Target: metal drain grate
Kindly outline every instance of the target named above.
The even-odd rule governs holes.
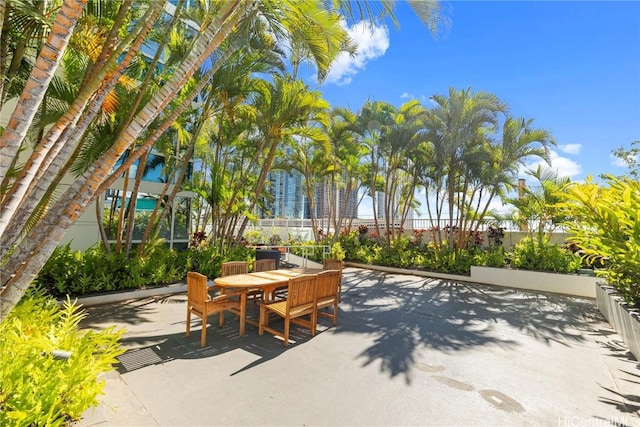
[[[163,362],[163,359],[150,347],[132,350],[125,353],[118,357],[119,362],[126,372],[134,371],[143,367]]]

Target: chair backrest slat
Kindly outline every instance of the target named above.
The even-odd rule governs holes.
[[[317,286],[317,299],[319,300],[324,298],[333,297],[337,297],[339,287],[340,277],[340,272],[336,270],[326,270],[318,273]]]
[[[333,259],[328,258],[323,260],[323,269],[326,270],[335,270],[342,271],[343,269],[343,262],[339,260]]]
[[[310,275],[308,274],[299,276],[289,279],[287,299],[287,305],[289,309],[302,305],[316,302],[316,294],[317,274]]]
[[[248,263],[245,261],[231,261],[222,263],[221,268],[221,276],[225,276],[241,274],[248,274]]]
[[[187,292],[189,304],[198,309],[202,309],[209,298],[207,287],[208,280],[206,276],[196,272],[187,272]]]
[[[253,272],[258,272],[274,270],[276,269],[275,259],[260,259],[255,261]]]

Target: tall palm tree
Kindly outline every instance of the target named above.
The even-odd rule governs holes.
[[[315,124],[328,126],[328,118],[329,104],[321,97],[319,92],[311,91],[300,81],[285,77],[275,76],[272,84],[265,83],[264,89],[255,102],[255,107],[258,114],[257,127],[260,137],[258,149],[260,156],[259,160],[260,170],[252,192],[253,196],[249,208],[250,213],[254,209],[266,183],[267,175],[275,159],[278,147],[282,144],[288,145],[293,143],[295,138],[305,138],[318,139],[321,133]],[[236,236],[239,240],[248,224],[249,216],[245,218]]]
[[[244,22],[256,22],[256,17],[273,23],[270,28],[276,34],[299,34],[303,30],[312,28],[306,21],[299,2],[288,0],[257,0],[249,1],[233,0],[217,3],[201,24],[185,60],[172,69],[172,74],[138,111],[135,117],[114,143],[79,176],[24,236],[9,243],[11,254],[1,259],[3,271],[12,273],[0,276],[0,320],[4,317],[23,294],[26,288],[75,220],[99,194],[115,180],[112,170],[123,154],[142,137],[145,141],[134,150],[123,164],[125,168],[141,157],[181,113],[186,110],[201,88],[198,83],[191,91],[190,80],[205,62],[225,58],[220,48],[230,34],[241,29]],[[141,48],[135,37],[144,33],[156,20],[155,11],[163,7],[164,2],[138,3],[131,13],[148,10],[149,16],[133,20],[142,23],[135,33],[127,33],[121,41],[118,37],[124,32],[115,31],[116,37],[107,36],[102,48],[104,61],[88,73],[82,90],[64,117],[43,139],[41,153],[45,154],[53,149],[56,153],[50,165],[57,171],[62,171],[76,149],[80,140],[90,126],[106,95],[129,65],[131,58]],[[9,125],[0,138],[0,180],[4,189],[7,175],[15,163],[21,147],[72,34],[72,29],[84,8],[85,0],[64,0],[55,20],[49,39],[31,73],[32,77],[25,87]],[[38,191],[48,191],[59,173],[49,173],[43,162],[37,170],[38,184],[31,186],[40,189],[29,193],[29,198],[37,198]],[[318,69],[325,69],[331,64],[331,49],[313,48]],[[338,1],[335,8],[321,2],[308,0],[304,7],[309,3],[332,12],[351,3]],[[12,219],[3,225],[9,233],[22,232],[24,227],[15,226]],[[31,216],[33,209],[23,209],[18,217]],[[319,44],[319,38],[310,35],[309,40]],[[16,209],[12,208],[7,217],[14,217]],[[153,130],[145,135],[151,125]]]
[[[449,226],[453,229],[457,229],[461,233],[461,219],[465,217],[464,196],[459,198],[463,191],[467,167],[463,154],[472,151],[482,138],[483,134],[498,126],[498,113],[506,111],[507,106],[493,94],[485,92],[471,92],[470,88],[463,90],[457,90],[451,86],[448,96],[438,95],[432,96],[431,100],[435,103],[435,107],[431,109],[425,120],[425,127],[431,139],[437,158],[442,161],[441,167],[444,171],[444,179],[446,187]],[[449,246],[453,248],[458,233],[449,232],[448,239]],[[458,239],[458,245],[463,245],[463,239]]]
[[[385,130],[380,141],[380,150],[384,165],[383,171],[385,202],[384,206],[385,228],[388,246],[394,238],[399,228],[404,228],[403,219],[407,217],[407,213],[413,206],[417,182],[411,174],[415,160],[414,152],[418,147],[421,141],[422,135],[420,131],[423,129],[426,110],[419,102],[414,100],[401,105],[394,113],[393,120]],[[400,223],[396,226],[398,219]]]

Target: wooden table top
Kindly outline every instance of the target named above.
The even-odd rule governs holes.
[[[317,268],[294,268],[292,269],[283,269],[260,272],[256,272],[245,274],[232,275],[221,277],[214,279],[214,283],[219,286],[226,288],[261,288],[270,286],[287,284],[289,279],[304,274],[316,274],[324,270]]]

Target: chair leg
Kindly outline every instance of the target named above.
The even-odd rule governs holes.
[[[262,305],[260,306],[259,325],[259,335],[263,335],[264,333],[264,319],[266,315],[266,308]]]
[[[311,319],[311,337],[315,336],[316,332],[317,323],[318,317],[318,310],[317,305],[314,310],[313,309],[310,315]]]
[[[219,327],[221,327],[221,329],[224,325],[224,311],[220,311],[219,316]]]
[[[206,341],[207,321],[207,317],[206,315],[202,317],[202,321],[201,338],[200,346],[203,347],[206,345]]]
[[[284,347],[288,347],[289,341],[289,340],[290,320],[288,316],[284,318]]]
[[[338,307],[338,303],[337,299],[334,303],[333,310],[333,325],[335,326],[337,325]]]
[[[190,328],[191,314],[189,309],[187,306],[187,310],[186,329],[186,337],[189,337],[190,335]]]

